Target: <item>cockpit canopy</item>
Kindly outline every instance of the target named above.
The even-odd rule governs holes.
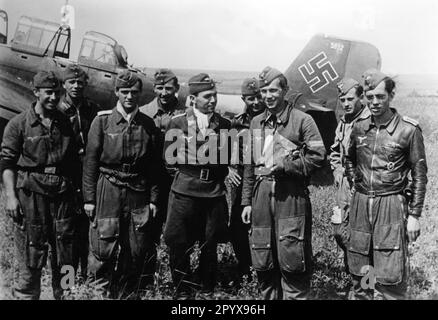
[[[126,51],[123,46],[119,45],[116,40],[104,34],[98,32],[88,31],[84,36],[78,60],[79,63],[100,69],[117,68],[127,68],[128,64]]]
[[[8,16],[6,12],[2,10],[0,10],[0,44],[5,44],[7,43],[8,29]]]
[[[69,58],[70,48],[70,30],[68,26],[61,26],[55,23],[32,17],[22,16],[19,20],[17,24],[16,32],[11,44],[12,49],[18,51],[40,56],[44,56]]]

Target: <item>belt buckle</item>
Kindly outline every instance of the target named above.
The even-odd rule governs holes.
[[[47,174],[55,174],[56,172],[56,167],[45,167],[44,169],[44,173]]]
[[[131,165],[129,164],[122,164],[122,171],[126,173],[129,173],[131,168]]]
[[[368,197],[372,198],[376,197],[376,193],[373,189],[372,191],[368,191],[367,196],[368,194]]]
[[[204,181],[208,180],[209,176],[209,169],[201,169],[200,177],[201,178],[199,179]]]

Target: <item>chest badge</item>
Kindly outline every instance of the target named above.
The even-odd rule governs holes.
[[[107,133],[109,137],[113,139],[120,134],[116,133]]]
[[[388,162],[386,166],[389,171],[392,171],[393,170],[395,165],[394,166],[394,162]]]

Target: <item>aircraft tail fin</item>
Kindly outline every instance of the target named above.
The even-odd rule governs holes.
[[[337,89],[336,84],[344,77],[350,77],[360,82],[362,73],[370,68],[375,68],[380,70],[381,64],[381,59],[380,54],[377,48],[369,43],[344,39],[328,36],[321,34],[316,34],[309,42],[284,73],[292,90],[303,93],[304,98],[312,100],[324,100],[327,108],[336,112],[337,104]]]

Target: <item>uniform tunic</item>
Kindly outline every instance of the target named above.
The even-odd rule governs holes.
[[[166,136],[164,152],[167,163],[176,166],[178,170],[173,181],[169,201],[168,217],[165,225],[164,238],[170,250],[170,263],[173,281],[178,292],[188,291],[190,286],[185,280],[193,281],[190,274],[190,253],[196,241],[200,240],[201,252],[199,269],[203,290],[212,291],[215,285],[217,262],[216,250],[217,242],[224,238],[226,228],[227,206],[225,196],[226,191],[224,181],[228,172],[229,150],[226,151],[224,162],[220,161],[221,150],[229,147],[221,134],[221,129],[225,129],[222,133],[228,134],[230,127],[230,122],[216,113],[211,116],[206,136],[202,135],[199,130],[193,109],[188,109],[186,113],[173,117],[169,124]],[[212,140],[218,141],[216,145],[202,153],[209,157],[203,164],[197,156],[201,154],[199,151]]]
[[[347,174],[353,182],[356,190],[352,200],[350,214],[350,240],[348,246],[348,260],[350,272],[357,277],[367,273],[363,266],[373,266],[377,284],[381,286],[398,287],[396,296],[400,297],[404,296],[408,262],[405,220],[408,214],[420,217],[424,201],[427,179],[427,167],[422,134],[417,122],[409,118],[400,116],[393,108],[393,116],[387,123],[377,127],[372,117],[359,122],[354,126],[346,160]],[[412,179],[412,200],[408,204],[403,192],[408,184],[408,176],[410,172]]]
[[[153,253],[154,245],[152,237],[152,216],[149,217],[149,202],[156,203],[158,198],[157,179],[155,175],[160,160],[156,145],[156,128],[152,119],[137,111],[129,121],[115,108],[108,111],[101,111],[93,121],[89,132],[83,174],[83,190],[84,202],[96,205],[96,216],[90,228],[90,243],[91,251],[89,261],[89,277],[112,279],[112,289],[117,290],[124,288],[127,293],[134,288],[143,270],[144,264]],[[118,266],[115,272],[114,265]],[[142,227],[145,221],[149,221]]]
[[[330,162],[335,181],[339,181],[339,185],[336,185],[337,190],[336,199],[337,204],[341,211],[341,224],[334,224],[335,231],[334,236],[338,244],[345,251],[344,259],[346,259],[345,245],[348,240],[348,236],[346,230],[348,222],[348,215],[351,197],[350,185],[348,181],[345,169],[345,157],[349,145],[351,132],[353,127],[356,122],[367,118],[371,115],[368,107],[363,107],[355,117],[355,118],[348,122],[346,121],[345,116],[341,117],[335,132],[335,141],[331,147]]]
[[[46,262],[49,249],[51,253],[50,258],[52,273],[52,285],[55,298],[59,299],[63,293],[60,284],[60,268],[64,265],[72,265],[73,239],[75,234],[74,225],[74,191],[78,186],[79,182],[75,174],[78,170],[79,160],[73,132],[67,118],[57,110],[53,112],[52,120],[49,128],[44,125],[35,111],[35,102],[27,110],[14,117],[6,126],[2,142],[0,167],[2,174],[5,169],[10,169],[17,172],[17,179],[16,183],[17,195],[23,215],[25,230],[15,229],[16,256],[20,274],[19,279],[14,289],[14,296],[20,299],[39,299],[41,271]]]
[[[307,184],[311,174],[314,170],[322,166],[325,156],[325,148],[317,127],[312,117],[288,105],[279,115],[273,115],[267,110],[253,119],[250,127],[253,138],[253,148],[263,150],[269,132],[276,134],[273,139],[273,151],[274,161],[281,162],[285,170],[274,175],[259,174],[255,165],[259,163],[260,154],[254,152],[253,164],[245,166],[242,201],[242,205],[252,205],[252,222],[250,240],[253,267],[257,272],[262,294],[265,299],[299,299],[306,298],[310,287],[311,261],[311,225],[312,217],[310,200],[308,194]],[[280,153],[288,152],[279,158]]]
[[[81,161],[81,165],[77,174],[82,178],[82,163],[85,153],[88,135],[92,120],[93,120],[100,108],[97,104],[86,98],[82,98],[76,105],[69,96],[65,96],[57,107],[63,114],[69,118],[75,137],[76,143],[78,146],[78,151]],[[74,244],[74,260],[73,265],[76,270],[80,263],[82,277],[85,278],[87,273],[88,255],[89,243],[88,239],[89,225],[89,219],[83,209],[84,205],[82,195],[82,191],[79,189],[77,193],[77,198],[76,205],[78,213],[76,220],[76,233],[77,237]]]

